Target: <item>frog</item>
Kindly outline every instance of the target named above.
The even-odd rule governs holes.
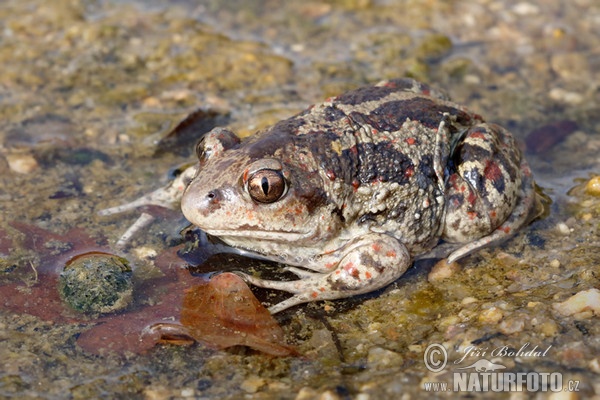
[[[444,258],[450,264],[478,250],[504,241],[525,227],[541,213],[541,204],[532,172],[514,136],[500,125],[487,122],[481,116],[454,102],[444,92],[410,78],[385,80],[329,98],[242,140],[227,127],[216,127],[202,137],[196,147],[198,161],[184,170],[172,183],[128,204],[101,211],[102,216],[118,213],[147,204],[180,208],[185,218],[203,232],[202,244],[208,246],[206,235],[220,239],[216,252],[230,252],[283,264],[298,279],[290,280],[270,280],[238,271],[245,281],[256,286],[290,293],[290,297],[270,307],[269,311],[274,314],[303,303],[347,298],[376,291],[399,279],[416,260],[429,257]],[[143,216],[123,235],[122,242],[145,225]]]
[[[188,174],[181,196],[181,210],[186,219],[201,230],[249,256],[271,260],[285,265],[297,280],[270,280],[238,271],[248,283],[265,288],[288,292],[292,296],[268,308],[274,314],[303,303],[352,297],[382,289],[400,278],[415,261],[450,243],[446,262],[452,263],[482,248],[505,240],[523,228],[534,218],[539,207],[532,172],[514,136],[500,125],[486,122],[481,116],[454,102],[443,92],[423,83],[406,78],[386,80],[329,98],[242,140],[228,128],[218,127],[206,134],[197,145],[198,162]]]

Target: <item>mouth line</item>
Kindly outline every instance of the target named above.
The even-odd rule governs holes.
[[[200,228],[210,235],[222,238],[230,237],[235,238],[240,238],[240,237],[253,239],[272,240],[284,239],[287,241],[299,240],[307,238],[311,236],[311,232],[295,231],[267,231],[243,229],[206,229]]]

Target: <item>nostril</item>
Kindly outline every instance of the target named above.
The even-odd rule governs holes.
[[[214,190],[213,190],[209,192],[208,192],[206,196],[207,200],[212,203],[214,203],[218,201],[219,199],[219,195],[218,191]]]

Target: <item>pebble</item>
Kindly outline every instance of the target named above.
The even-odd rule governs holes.
[[[10,169],[14,172],[22,174],[28,174],[32,172],[37,169],[39,165],[37,161],[31,154],[25,153],[15,153],[13,154],[7,154],[6,159]]]
[[[244,380],[240,386],[241,389],[248,393],[254,393],[258,392],[259,389],[264,386],[266,382],[265,381],[264,379],[257,376],[250,376]]]
[[[518,15],[525,16],[539,14],[540,10],[538,6],[534,4],[527,2],[520,2],[513,6],[513,12]]]
[[[565,223],[561,222],[556,225],[556,227],[557,231],[561,234],[565,235],[566,236],[570,235],[571,232],[569,228]]]
[[[428,275],[428,282],[433,283],[439,282],[443,280],[447,279],[451,277],[460,270],[460,266],[457,262],[447,263],[444,258],[436,263]]]
[[[579,93],[565,90],[560,88],[554,88],[549,91],[549,96],[552,100],[559,101],[573,105],[576,105],[582,103],[584,99],[583,95]]]
[[[495,307],[490,307],[490,308],[481,312],[478,318],[478,319],[481,323],[488,324],[495,324],[499,322],[503,317],[503,313],[502,312],[499,308]]]
[[[195,394],[195,392],[193,388],[185,388],[181,390],[181,396],[184,397],[193,397]]]
[[[401,365],[403,360],[402,356],[398,353],[379,347],[373,347],[368,351],[367,362],[370,368],[374,367],[384,369],[391,366],[397,366]]]
[[[600,197],[600,176],[596,176],[592,178],[586,183],[585,189],[586,193],[590,195]]]
[[[504,320],[500,323],[498,328],[500,332],[506,335],[517,333],[523,331],[525,326],[525,322],[523,318],[512,318]]]
[[[544,322],[537,327],[537,328],[541,334],[542,334],[546,337],[552,337],[556,336],[559,332],[559,328],[558,324],[553,321],[548,321]]]
[[[583,291],[582,291],[572,296],[563,302],[554,304],[553,306],[554,310],[564,316],[568,316],[579,313],[591,310],[596,316],[600,316],[600,290],[595,288]]]
[[[477,298],[473,297],[465,297],[461,302],[462,305],[466,305],[478,302],[479,300]]]

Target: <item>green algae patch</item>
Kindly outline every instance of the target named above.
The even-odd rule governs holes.
[[[109,254],[93,252],[78,256],[70,260],[66,265],[59,278],[59,291],[62,299],[74,310],[87,314],[106,313],[120,310],[127,307],[131,301],[133,292],[132,271],[128,261],[124,258]]]

